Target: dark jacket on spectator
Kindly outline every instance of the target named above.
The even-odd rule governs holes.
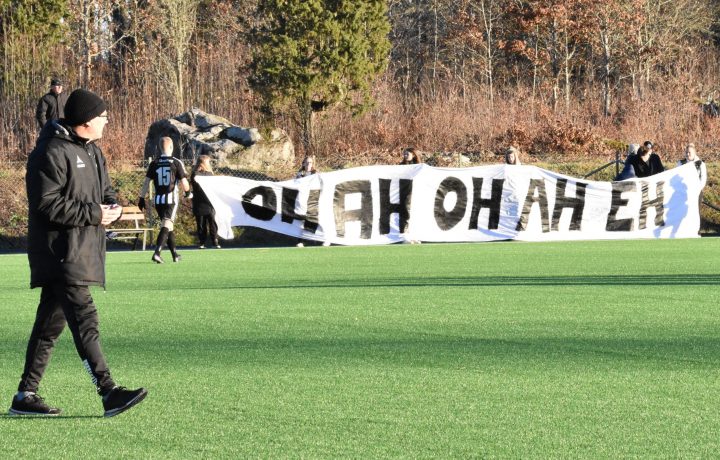
[[[190,182],[191,182],[193,194],[192,205],[193,214],[197,216],[201,216],[214,215],[214,209],[210,201],[207,197],[201,186],[195,181],[195,176],[213,176],[212,172],[200,170],[202,171],[196,171],[192,173]]]
[[[622,171],[614,178],[614,181],[620,181],[635,178],[635,174],[633,165],[632,165],[636,155],[632,154],[626,158]]]
[[[40,98],[36,111],[36,119],[41,129],[49,120],[56,120],[64,118],[64,108],[70,94],[64,91],[57,95],[51,91]]]
[[[101,204],[116,204],[116,194],[111,185],[104,156],[98,146],[76,136],[72,130],[60,122],[47,123],[41,132],[34,149],[29,156],[27,164],[26,183],[28,202],[28,255],[31,272],[31,287],[46,286],[55,282],[61,282],[67,285],[105,285],[105,228],[100,225],[102,213]]]
[[[636,177],[641,178],[646,177],[660,173],[664,171],[664,168],[658,155],[654,153],[651,153],[647,162],[643,161],[639,155],[635,155],[633,159],[627,158],[633,169]]]

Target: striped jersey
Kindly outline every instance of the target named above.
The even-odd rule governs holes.
[[[177,182],[187,177],[182,161],[174,157],[168,156],[161,156],[150,164],[147,171],[146,176],[153,181],[155,192],[154,204],[159,205],[171,205],[178,202],[178,189],[176,186]]]

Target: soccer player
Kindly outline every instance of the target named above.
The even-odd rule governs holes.
[[[172,156],[173,144],[171,137],[162,137],[159,141],[160,157],[152,162],[148,168],[138,203],[139,209],[144,210],[146,206],[145,197],[148,192],[150,182],[153,182],[155,194],[154,203],[158,216],[161,220],[161,228],[157,239],[156,248],[151,260],[156,263],[160,264],[164,263],[161,253],[162,248],[166,243],[172,255],[173,262],[179,262],[181,258],[176,249],[174,230],[174,222],[179,202],[178,183],[182,186],[185,198],[192,199],[192,193],[182,161]]]

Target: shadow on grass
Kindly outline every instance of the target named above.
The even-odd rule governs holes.
[[[102,415],[67,415],[45,416],[14,415],[6,414],[0,414],[0,419],[7,420],[31,420],[35,421],[42,420],[48,420],[48,421],[60,419],[102,419],[106,418]]]
[[[176,337],[172,343],[168,340],[143,340],[141,348],[154,351],[153,360],[180,360],[184,365],[204,365],[210,355],[213,362],[233,367],[256,363],[267,363],[273,366],[290,367],[304,367],[310,362],[355,366],[359,363],[372,363],[403,367],[458,368],[481,368],[487,365],[510,365],[522,363],[530,366],[584,364],[610,367],[626,364],[637,367],[661,368],[668,366],[703,369],[717,369],[720,364],[720,337],[699,337],[640,339],[623,336],[618,338],[568,337],[499,337],[495,338],[467,337],[419,332],[411,336],[395,337],[390,329],[383,336],[378,337],[379,331],[370,331],[368,337],[343,337],[309,338],[278,335],[259,338],[240,339],[231,337],[215,338],[205,336],[196,340],[180,339]],[[115,339],[109,347],[116,353],[136,353],[139,345],[137,341],[127,342],[123,339]],[[396,335],[408,335],[408,332],[396,331]]]
[[[207,290],[246,289],[290,289],[313,288],[331,288],[340,289],[352,287],[490,287],[517,286],[693,286],[720,285],[720,274],[675,274],[669,275],[642,274],[638,275],[606,275],[542,276],[483,276],[449,277],[424,276],[420,277],[392,277],[380,275],[375,279],[340,278],[318,282],[313,278],[290,280],[284,280],[286,283],[272,284],[224,284],[222,286],[212,285],[203,280],[204,286],[185,285],[180,289]],[[149,287],[143,286],[143,290],[167,290],[163,285]]]

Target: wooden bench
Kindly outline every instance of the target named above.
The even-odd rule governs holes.
[[[133,246],[133,250],[135,250],[140,237],[142,234],[142,250],[145,250],[148,241],[152,242],[153,236],[153,229],[144,226],[145,222],[145,214],[136,206],[124,206],[122,215],[118,221],[113,225],[117,225],[122,222],[132,222],[134,226],[129,227],[107,228],[108,234],[115,234],[111,239],[120,240],[130,240],[134,239]]]

